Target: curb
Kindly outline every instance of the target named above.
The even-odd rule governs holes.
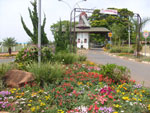
[[[141,62],[134,59],[121,56],[118,56],[107,52],[103,52],[106,54],[110,56],[117,57],[121,59],[125,59],[131,61],[142,63],[146,64],[150,64],[150,62],[142,61]]]

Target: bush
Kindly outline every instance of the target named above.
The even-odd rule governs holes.
[[[135,51],[137,51],[137,45],[135,43],[133,46],[132,44],[132,49]],[[139,53],[142,49],[142,45],[140,43],[139,48]]]
[[[60,52],[56,54],[55,53],[54,60],[54,61],[63,62],[61,63],[68,64],[72,64],[78,61],[78,56],[76,54],[72,53],[66,53]]]
[[[65,71],[64,67],[60,64],[56,63],[52,63],[46,62],[48,63],[41,63],[40,68],[39,67],[38,63],[34,63],[27,68],[27,71],[32,73],[34,75],[35,79],[37,82],[38,84],[39,82],[42,87],[44,83],[48,84],[55,83],[59,83],[63,77]]]
[[[106,64],[108,65],[103,65],[102,64],[100,73],[105,76],[107,76],[112,79],[116,81],[114,82],[119,82],[121,80],[127,80],[128,81],[130,77],[129,73],[130,74],[129,68],[128,70],[126,67],[115,65],[117,64]]]
[[[110,53],[121,53],[121,48],[114,47],[116,48],[111,48],[110,51]]]
[[[6,72],[7,72],[13,68],[11,67],[15,67],[10,64],[0,64],[0,90],[4,87],[3,78]]]
[[[78,61],[82,61],[80,62],[85,61],[86,61],[87,57],[83,55],[79,55],[78,57]]]
[[[110,53],[133,53],[135,51],[133,49],[126,47],[113,47],[110,49]]]
[[[106,44],[105,48],[108,49],[109,49],[113,46],[110,44]]]
[[[24,48],[20,51],[19,52],[16,56],[16,58],[15,62],[30,63],[38,61],[38,48],[35,46],[30,46],[32,47]],[[46,47],[43,47],[41,51],[41,59],[44,63],[45,62],[52,59],[52,55],[53,56],[50,48]]]

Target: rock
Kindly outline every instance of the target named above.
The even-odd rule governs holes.
[[[25,71],[19,70],[11,70],[7,72],[4,77],[6,84],[8,87],[20,87],[20,86],[25,84],[26,83],[32,82],[34,79],[33,75],[31,75],[33,74]]]

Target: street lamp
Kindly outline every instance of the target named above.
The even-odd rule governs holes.
[[[38,64],[40,67],[41,59],[41,0],[37,1],[39,2],[38,5],[39,6],[38,11]]]

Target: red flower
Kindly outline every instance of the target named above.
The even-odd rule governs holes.
[[[91,105],[88,109],[88,111],[91,111],[93,107],[93,105]]]
[[[112,95],[108,95],[109,98],[112,99],[113,99],[113,96]]]
[[[98,110],[99,109],[95,103],[95,110]]]

